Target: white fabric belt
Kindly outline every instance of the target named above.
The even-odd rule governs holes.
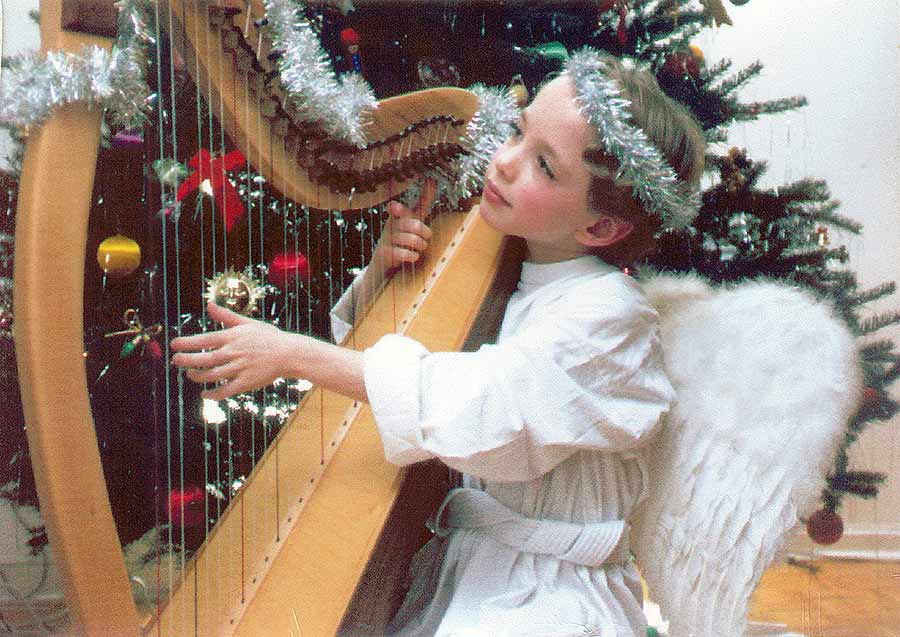
[[[624,520],[592,523],[576,523],[553,520],[529,518],[510,509],[484,491],[468,488],[457,488],[449,492],[429,525],[438,536],[446,537],[455,529],[475,530],[485,534],[501,543],[526,553],[554,555],[558,559],[586,566],[595,567],[607,563],[623,563],[627,562],[628,538],[627,527]]]

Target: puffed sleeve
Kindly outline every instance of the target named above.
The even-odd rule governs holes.
[[[437,457],[458,470],[492,481],[530,480],[548,471],[580,449],[629,450],[641,445],[654,431],[675,396],[663,369],[659,346],[656,312],[637,291],[608,276],[585,283],[540,312],[537,318],[497,345],[487,345],[472,353],[430,353],[417,341],[396,335],[386,336],[365,352],[364,374],[367,391],[388,460],[399,465]]]

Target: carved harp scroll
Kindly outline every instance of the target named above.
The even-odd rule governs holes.
[[[83,308],[85,248],[100,127],[101,109],[76,103],[60,109],[28,138],[19,194],[15,260],[16,349],[29,444],[43,514],[72,619],[72,631],[81,634],[336,634],[365,593],[357,591],[403,482],[403,471],[386,463],[368,407],[314,387],[269,448],[195,556],[187,564],[167,602],[143,618],[136,609],[108,501],[87,390],[84,359]],[[476,99],[468,92],[452,89],[417,97],[386,100],[373,124],[375,144],[362,163],[339,159],[345,148],[314,147],[335,160],[316,165],[307,140],[317,135],[297,124],[267,84],[240,86],[241,81],[255,82],[255,74],[235,71],[259,63],[265,56],[248,52],[235,34],[233,7],[192,0],[171,2],[172,41],[186,44],[183,56],[209,101],[233,105],[247,102],[222,95],[230,86],[253,92],[255,113],[224,109],[223,125],[259,171],[289,197],[316,207],[346,209],[372,205],[399,192],[413,175],[408,162],[381,162],[383,172],[373,175],[378,143],[433,114],[463,122],[474,113]],[[387,332],[398,331],[417,338],[433,350],[459,350],[477,317],[479,307],[492,285],[501,253],[501,237],[484,225],[475,211],[434,219],[436,240],[425,260],[411,276],[394,278],[347,341],[362,350]],[[110,47],[110,39],[67,29],[107,33],[114,0],[41,0],[42,49],[75,51],[87,43]],[[415,161],[441,163],[446,146],[430,149],[424,146]],[[213,54],[194,43],[197,34],[225,44]],[[245,120],[266,129],[255,136],[240,124]],[[348,175],[364,182],[359,188],[347,181]],[[261,5],[253,1],[251,10],[260,15]]]

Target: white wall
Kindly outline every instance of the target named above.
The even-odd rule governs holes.
[[[766,66],[763,75],[741,92],[742,101],[774,99],[793,95],[805,95],[811,103],[805,109],[734,126],[729,144],[745,147],[753,159],[769,159],[770,167],[764,185],[775,186],[807,176],[826,179],[834,197],[843,203],[840,213],[864,224],[863,235],[833,234],[832,245],[846,244],[852,257],[848,266],[856,272],[863,287],[900,279],[900,52],[900,11],[897,0],[872,0],[862,3],[839,0],[797,0],[787,3],[765,0],[752,0],[742,7],[725,3],[735,25],[705,33],[697,40],[709,62],[730,57],[738,68],[758,58]],[[850,456],[855,467],[887,472],[890,477],[879,498],[869,503],[848,497],[843,514],[848,532],[835,550],[887,552],[900,551],[900,417],[888,424],[872,424]],[[878,305],[882,311],[900,309],[900,292]],[[880,331],[875,338],[892,338],[900,347],[900,327]],[[900,386],[891,392],[900,399]]]
[[[2,56],[6,57],[15,55],[28,50],[34,50],[39,48],[40,39],[38,26],[28,15],[30,11],[38,9],[38,0],[0,0],[2,8]],[[5,158],[9,151],[9,139],[5,130],[0,130],[0,168],[8,168]]]

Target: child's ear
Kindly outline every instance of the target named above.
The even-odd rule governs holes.
[[[624,239],[634,230],[634,226],[631,222],[618,217],[603,215],[600,219],[591,225],[576,231],[575,237],[578,242],[587,247],[608,247]]]

